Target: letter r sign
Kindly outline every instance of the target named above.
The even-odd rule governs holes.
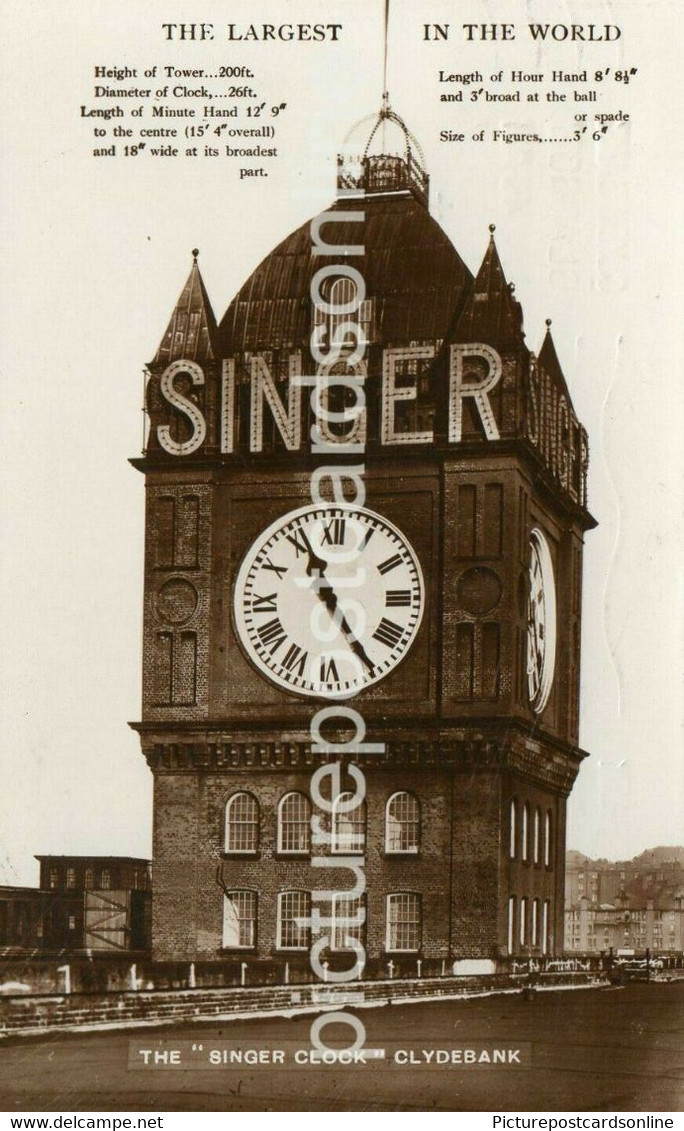
[[[463,399],[467,397],[473,397],[487,440],[498,440],[500,436],[493,410],[487,395],[500,379],[502,374],[502,363],[499,354],[488,345],[481,343],[470,343],[466,345],[452,345],[450,355],[449,437],[449,442],[461,442],[462,435]],[[482,359],[487,363],[488,371],[484,378],[466,379],[464,362],[466,358],[475,358]]]

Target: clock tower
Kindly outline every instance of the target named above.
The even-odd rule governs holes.
[[[319,891],[341,887],[322,912],[332,923],[324,952],[330,970],[349,967],[348,949],[363,950],[366,971],[458,969],[476,959],[485,970],[507,955],[548,957],[562,948],[565,803],[584,754],[578,747],[582,552],[584,532],[596,525],[586,509],[587,447],[548,327],[537,357],[526,344],[521,307],[506,280],[492,229],[482,263],[474,277],[428,209],[429,183],[419,145],[386,103],[359,152],[339,160],[338,197],[326,212],[287,236],[254,271],[217,323],[193,252],[192,269],[148,373],[146,452],[133,463],[147,478],[142,720],[135,725],[154,780],[153,952],[157,959],[249,964],[269,977],[306,972],[317,937],[310,918]],[[367,741],[352,758],[341,756],[341,790],[321,818],[311,777],[331,757],[311,737],[318,711],[342,702],[362,717]],[[326,741],[347,742],[343,710]],[[334,343],[334,359],[321,362],[321,349]]]

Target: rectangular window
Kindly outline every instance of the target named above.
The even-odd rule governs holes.
[[[502,554],[503,540],[503,487],[499,484],[486,484],[484,491],[484,555],[490,557],[498,557]]]
[[[536,948],[539,944],[539,940],[538,936],[539,932],[539,899],[534,899],[532,903],[531,914],[531,945]]]
[[[421,943],[421,897],[415,893],[396,893],[387,896],[387,914],[386,947],[387,951],[408,952],[414,952],[419,950]]]
[[[548,899],[543,902],[542,917],[542,953],[545,955],[549,953],[550,949],[549,920],[550,916],[549,915],[550,905]]]
[[[253,948],[256,944],[257,910],[257,893],[249,891],[235,891],[227,894],[224,898],[223,935],[223,947],[228,949],[247,948]]]
[[[458,493],[458,513],[457,552],[459,557],[474,557],[476,553],[476,487],[471,485],[460,486]]]
[[[172,695],[171,677],[172,673],[173,638],[171,632],[158,632],[155,637],[154,660],[154,702],[158,704],[170,704]]]
[[[51,889],[55,889],[59,887],[59,883],[60,877],[58,869],[52,868],[54,869],[50,869],[49,876],[49,886]]]
[[[196,701],[196,686],[197,638],[195,632],[182,632],[176,639],[173,658],[173,703],[180,705],[194,705]]]
[[[456,628],[455,696],[459,699],[467,699],[473,697],[474,671],[474,634],[473,625],[469,623],[459,623]]]
[[[66,872],[66,889],[74,889],[76,886],[76,871],[74,867],[67,867]]]
[[[522,812],[522,821],[521,840],[522,858],[526,863],[529,859],[529,804],[525,801]]]
[[[351,900],[342,894],[335,894],[332,905],[332,917],[334,921],[332,936],[332,950],[354,950],[354,942],[361,944],[366,915],[363,897]]]
[[[482,697],[492,699],[497,698],[499,693],[500,653],[500,627],[498,623],[488,622],[482,626]]]
[[[515,934],[515,920],[516,896],[510,896],[508,902],[507,935],[507,947],[509,955],[513,954]]]
[[[527,897],[522,897],[520,901],[520,920],[519,924],[520,930],[519,935],[521,948],[525,946],[527,941],[527,911],[528,901]]]
[[[521,487],[519,490],[519,521],[520,543],[520,555],[523,562],[527,563],[528,541],[528,530],[527,497],[525,489]]]
[[[281,892],[278,897],[277,943],[278,949],[302,950],[309,950],[310,930],[309,922],[311,911],[311,893],[299,891]]]
[[[173,568],[174,560],[175,520],[175,502],[173,497],[158,497],[155,509],[156,525],[156,532],[154,562],[155,568],[166,569]]]
[[[180,568],[190,569],[198,567],[199,530],[199,510],[200,502],[198,496],[186,496],[179,500],[179,518],[175,549],[175,567]]]
[[[107,890],[111,889],[111,874],[110,869],[106,868],[102,868],[100,876],[100,886],[101,890]]]
[[[544,863],[545,867],[551,867],[551,827],[551,814],[548,810],[545,816],[544,843]],[[581,888],[583,885],[583,874],[579,873],[579,882]]]

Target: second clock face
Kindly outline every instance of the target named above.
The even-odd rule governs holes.
[[[347,698],[388,675],[406,654],[418,631],[424,610],[424,584],[418,559],[407,540],[393,524],[368,509],[332,506],[305,506],[275,521],[253,544],[239,570],[234,591],[234,612],[238,635],[247,654],[260,671],[278,685],[298,694],[326,698]]]
[[[527,647],[527,672],[529,700],[533,709],[537,715],[544,710],[549,698],[554,677],[556,640],[556,606],[553,568],[550,548],[542,531],[536,528],[531,532],[530,549]]]

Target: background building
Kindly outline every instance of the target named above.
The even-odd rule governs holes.
[[[52,856],[37,856],[40,866],[39,888],[0,887],[0,947],[10,950],[73,952],[96,951],[148,951],[150,946],[151,902],[150,862],[142,859],[114,857]]]
[[[492,960],[507,954],[552,954],[562,949],[565,804],[584,754],[578,747],[583,536],[595,524],[586,508],[587,439],[575,414],[549,329],[535,360],[526,343],[520,306],[502,268],[493,234],[474,277],[428,210],[429,184],[418,145],[386,104],[356,153],[340,159],[338,195],[318,233],[329,251],[314,257],[310,223],[293,232],[257,267],[217,324],[196,260],[149,371],[146,405],[150,424],[145,455],[132,463],[147,476],[146,529],[142,749],[154,776],[154,958],[272,960],[305,969],[311,940],[305,921],[319,890],[351,881],[312,862],[343,847],[357,857],[368,887],[355,933],[372,964]],[[353,819],[334,818],[331,850],[311,842],[311,775],[322,757],[311,752],[310,723],[322,700],[301,692],[310,656],[281,596],[301,565],[293,516],[311,500],[311,470],[333,459],[311,456],[312,410],[294,375],[312,373],[311,334],[343,335],[342,373],[357,342],[340,329],[339,306],[354,306],[348,266],[362,275],[366,293],[353,315],[363,330],[366,410],[351,431],[362,446],[368,509],[397,536],[403,566],[423,580],[392,585],[393,555],[368,564],[384,606],[373,611],[363,640],[375,673],[386,655],[387,675],[369,680],[352,701],[385,753],[354,758],[366,777],[366,798]],[[239,591],[240,576],[251,559],[273,572],[273,586]],[[322,303],[311,303],[311,282],[323,262],[339,265],[322,285]],[[347,968],[342,930],[333,929],[327,961]],[[344,541],[340,515],[329,509],[328,537]],[[325,437],[331,445],[351,435],[333,421]],[[340,411],[349,404],[339,386],[326,407]],[[321,678],[336,679],[336,668],[320,655]],[[281,549],[271,562],[263,548],[272,536]],[[351,908],[343,901],[321,913],[339,917]]]
[[[565,950],[593,954],[626,949],[642,953],[648,948],[652,953],[681,954],[684,949],[684,847],[659,847],[647,851],[628,861],[593,860],[573,851],[567,853],[566,880]]]

